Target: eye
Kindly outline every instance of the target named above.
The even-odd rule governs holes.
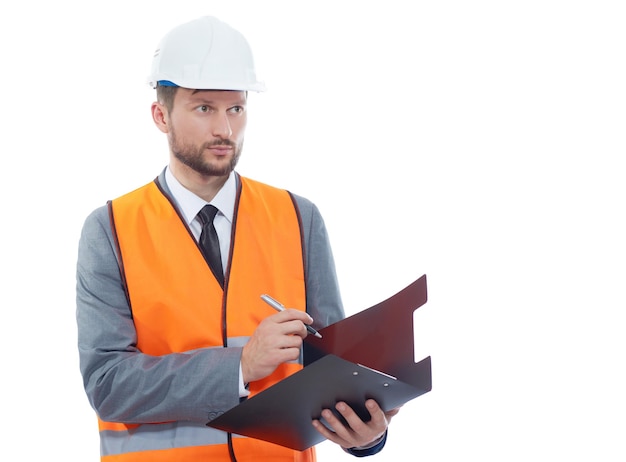
[[[202,105],[198,107],[198,111],[204,113],[209,112],[210,109],[208,105]]]
[[[244,111],[244,107],[242,106],[235,106],[230,109],[230,112],[237,114],[243,113]]]

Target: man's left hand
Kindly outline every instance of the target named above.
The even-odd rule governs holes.
[[[327,409],[322,411],[322,417],[332,429],[330,429],[317,419],[313,420],[313,425],[324,437],[346,449],[367,447],[379,441],[386,431],[392,417],[399,413],[399,408],[393,409],[386,413],[380,408],[376,401],[369,399],[365,404],[371,416],[370,420],[365,422],[357,415],[353,409],[344,402],[338,402],[335,407],[349,425],[346,426],[331,410]]]

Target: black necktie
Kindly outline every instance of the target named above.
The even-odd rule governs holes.
[[[224,278],[222,266],[220,249],[218,237],[214,226],[213,221],[218,209],[212,205],[208,204],[203,207],[198,214],[199,218],[202,223],[202,230],[199,241],[200,247],[208,263],[217,279],[222,287],[224,286]]]

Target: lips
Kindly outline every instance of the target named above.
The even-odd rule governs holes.
[[[233,152],[233,146],[229,145],[220,144],[218,145],[211,145],[207,147],[210,151],[216,155],[221,156],[227,155]]]

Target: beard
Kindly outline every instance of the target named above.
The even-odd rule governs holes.
[[[243,146],[243,142],[238,145],[233,141],[226,139],[221,139],[211,142],[207,142],[197,146],[179,140],[173,129],[170,133],[170,144],[171,150],[176,159],[196,172],[205,176],[224,176],[229,174],[233,171],[239,160]],[[234,147],[234,154],[227,165],[214,165],[204,159],[204,153],[206,149],[220,145]]]

